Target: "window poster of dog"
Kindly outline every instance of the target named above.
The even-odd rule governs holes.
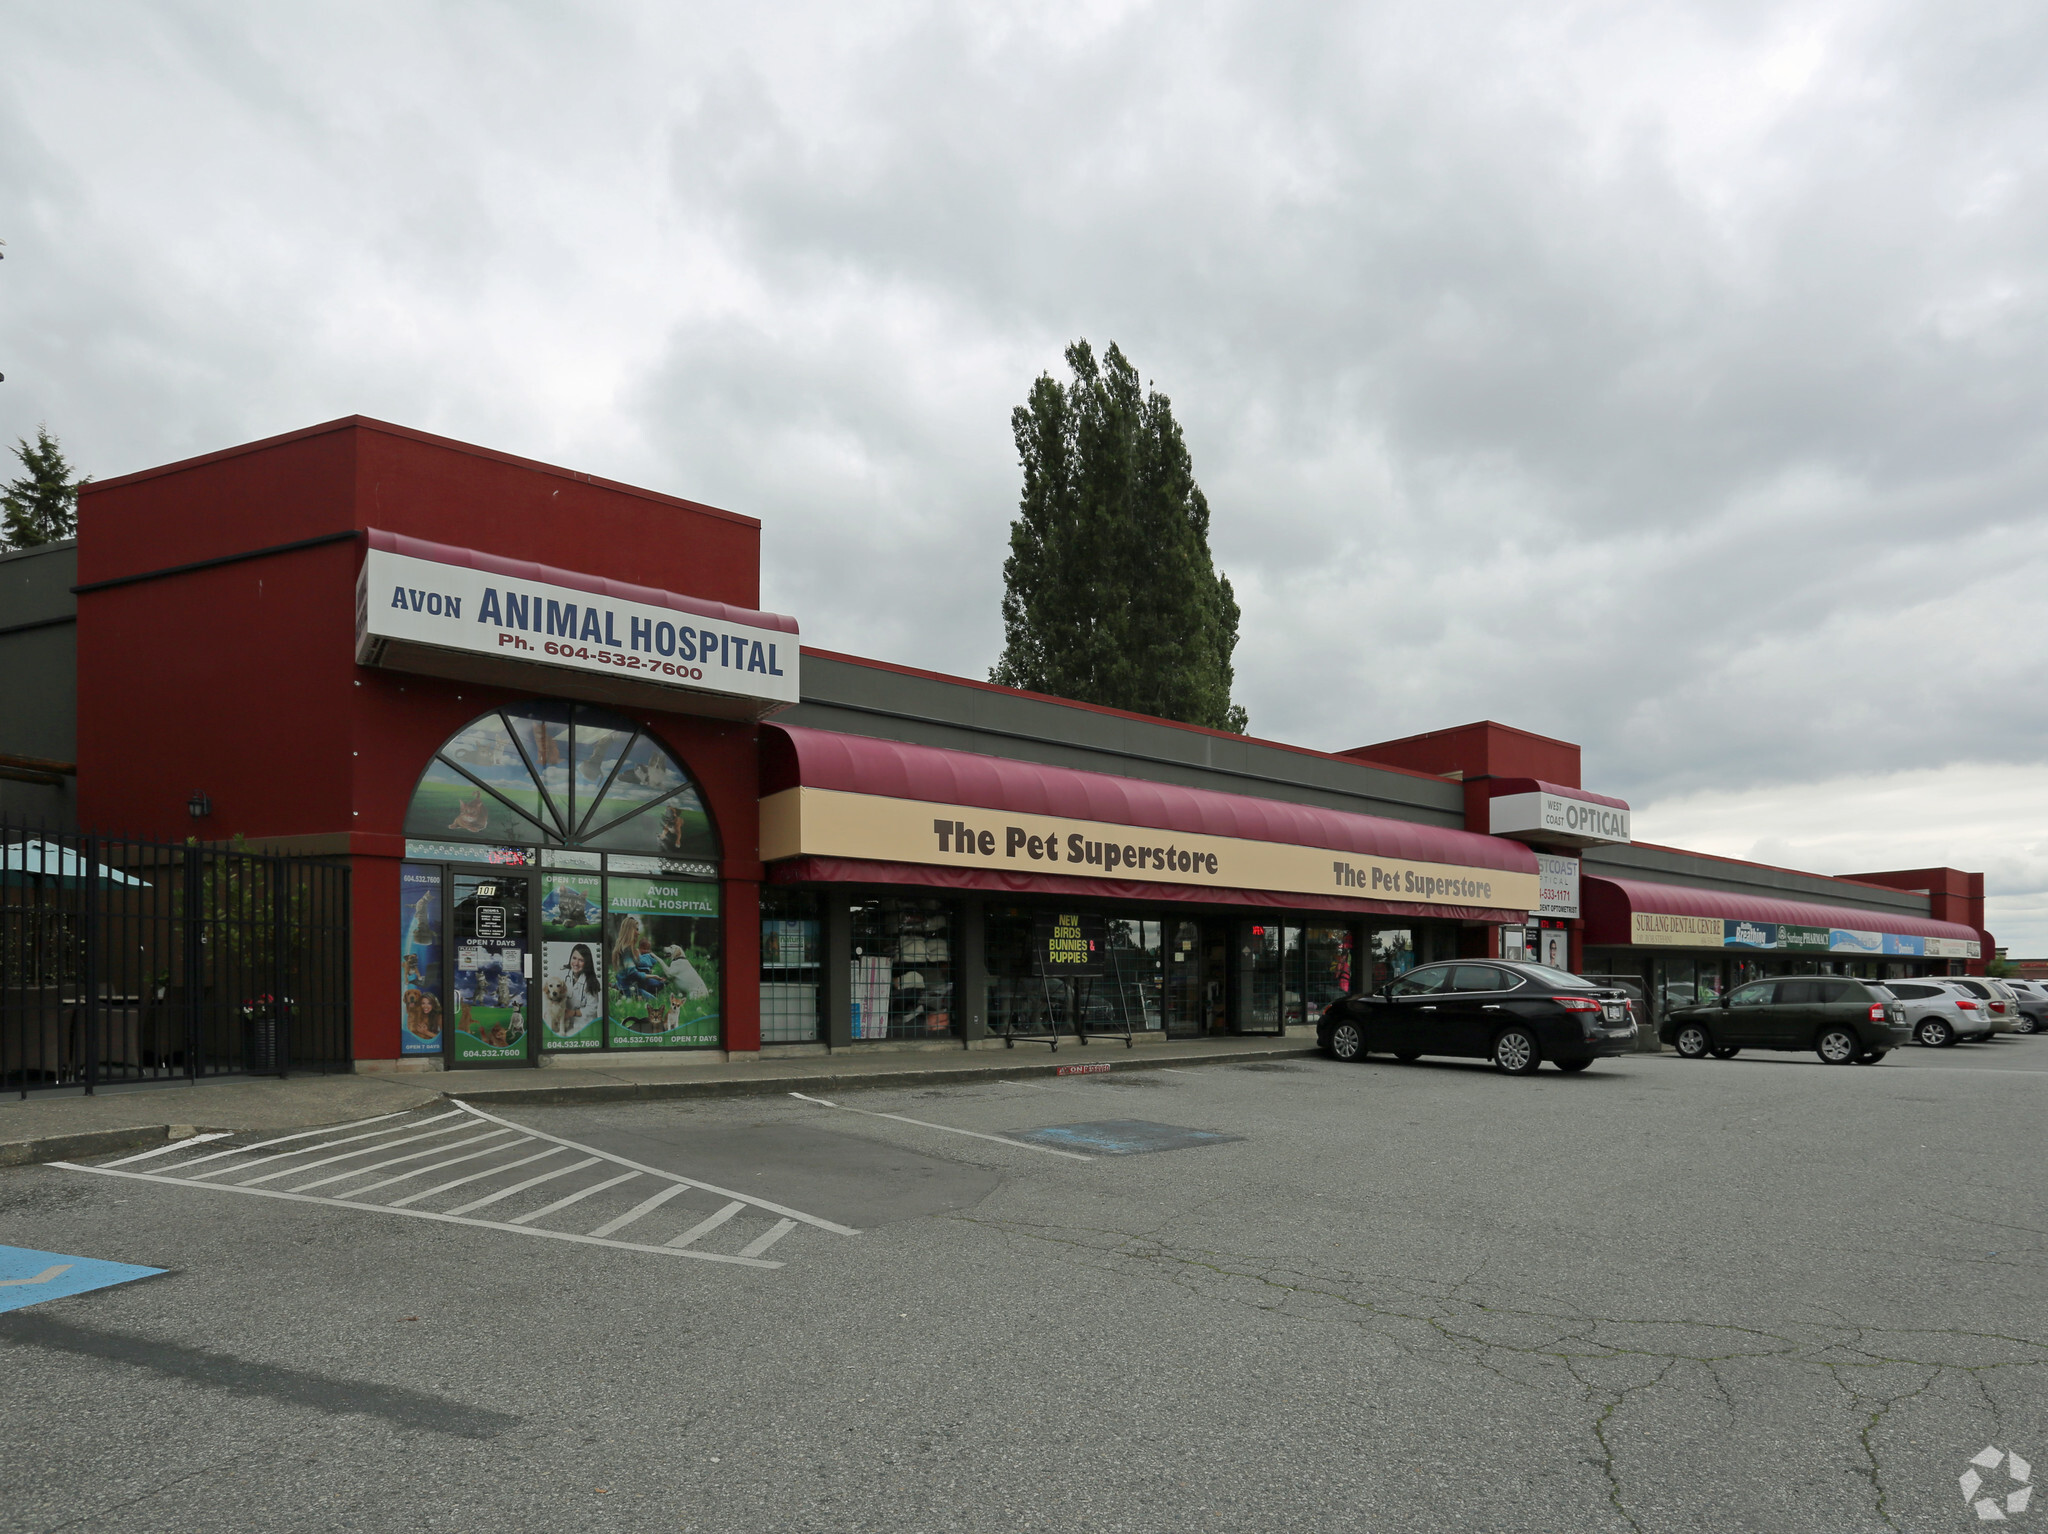
[[[714,1046],[720,1042],[720,949],[719,893],[716,884],[614,877],[610,881],[602,959],[609,997],[612,1048]]]
[[[602,1046],[604,1003],[604,939],[600,881],[596,875],[553,871],[545,875],[542,902],[541,1048],[557,1050],[597,1049]]]
[[[440,1053],[443,1047],[441,871],[435,867],[404,865],[401,870],[401,992],[402,1008],[401,1052],[408,1055]]]

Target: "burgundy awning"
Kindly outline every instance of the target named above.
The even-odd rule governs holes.
[[[1540,793],[1623,810],[1631,809],[1625,800],[1577,788],[1555,784],[1531,778],[1494,778],[1488,780],[1488,798],[1505,797],[1525,793]]]
[[[1425,918],[1509,925],[1527,914],[1506,910],[1205,886],[1182,885],[1101,877],[1079,877],[833,857],[801,856],[769,865],[767,882],[775,884],[819,883],[925,887],[1016,894],[1044,893],[1063,898],[1243,906],[1395,918]]]
[[[1582,906],[1587,924],[1584,941],[1592,945],[1626,945],[1632,943],[1632,915],[1638,912],[1883,933],[1904,936],[1980,941],[1978,930],[1963,925],[1914,916],[1643,881],[1589,876],[1582,880]]]
[[[1145,827],[1161,830],[1294,844],[1391,858],[1528,873],[1538,872],[1534,854],[1519,843],[1463,830],[1423,825],[1312,806],[809,728],[770,724],[762,728],[762,796],[799,786]]]
[[[1537,871],[1534,854],[1519,843],[1453,828],[1430,826],[1295,803],[796,726],[770,724],[761,728],[762,795],[803,787],[1204,835],[1280,843],[1392,859],[1531,874]],[[893,871],[890,881],[1005,890],[1042,889],[1070,894],[1096,893],[1108,898],[1191,900],[1508,922],[1518,918],[1514,911],[1417,903],[1179,887],[1163,883],[972,870],[924,864],[863,865]],[[843,860],[811,858],[815,878],[850,877]]]

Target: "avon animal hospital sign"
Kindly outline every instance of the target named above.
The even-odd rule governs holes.
[[[361,663],[484,677],[482,670],[451,670],[416,664],[423,651],[574,671],[645,685],[750,701],[756,714],[798,701],[798,636],[793,633],[618,597],[370,547],[366,554],[357,591],[357,659]]]

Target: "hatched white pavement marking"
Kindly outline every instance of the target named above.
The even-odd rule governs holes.
[[[501,1131],[449,1143],[406,1155],[339,1172],[295,1186],[291,1191],[308,1192],[316,1188],[368,1175],[392,1167],[444,1155],[449,1151],[493,1141],[501,1141],[507,1132]],[[249,1186],[267,1182],[279,1177],[288,1176],[321,1164],[313,1163],[306,1167],[270,1174],[241,1183],[236,1186]],[[432,1172],[444,1166],[471,1159],[474,1156],[465,1156],[419,1168],[418,1172]],[[501,1145],[493,1145],[480,1154],[486,1155],[508,1147]],[[386,1182],[402,1180],[394,1177]]]
[[[584,1160],[551,1170],[471,1201],[447,1212],[453,1215],[461,1215],[503,1200],[536,1186],[583,1170],[597,1163],[602,1158],[590,1157]]]
[[[547,1150],[442,1183],[392,1201],[389,1207],[403,1208],[439,1194],[562,1154],[562,1147],[552,1147]],[[457,1162],[448,1162],[422,1171],[438,1171]],[[458,1162],[493,1153],[480,1152],[471,1157],[457,1158]],[[360,1200],[364,1189],[350,1195],[351,1200]],[[518,1140],[515,1144],[531,1143]]]
[[[659,1169],[607,1152],[597,1152],[611,1162],[647,1174],[670,1179],[728,1199],[736,1199],[751,1206],[841,1235],[859,1235],[858,1230],[745,1193]],[[497,1117],[458,1100],[457,1106],[476,1117],[517,1130],[533,1138],[550,1141],[581,1150],[594,1149]]]
[[[279,1137],[249,1145],[215,1152],[173,1165],[175,1170],[183,1171],[200,1164],[228,1157],[250,1154],[254,1151],[335,1132],[331,1127],[307,1131]],[[355,1121],[353,1128],[402,1116],[405,1110]],[[402,1125],[375,1132],[379,1134],[394,1132]],[[116,1162],[102,1165],[120,1165],[124,1163]],[[187,1141],[181,1145],[188,1145],[195,1142]]]
[[[106,1164],[112,1166],[122,1166],[176,1152],[185,1150],[197,1145],[232,1137],[234,1131],[220,1131],[202,1134],[198,1134]]]
[[[375,1155],[394,1147],[461,1133],[474,1125],[457,1124],[388,1142],[382,1145],[370,1146],[262,1174],[258,1177],[241,1179],[233,1186],[244,1187],[258,1185],[283,1177],[299,1175],[305,1171],[366,1155]],[[440,1153],[449,1147],[441,1146],[390,1162],[375,1163],[380,1166]],[[208,1173],[200,1176],[210,1177],[216,1174]],[[455,1144],[473,1143],[464,1141]]]
[[[858,1114],[892,1120],[925,1128],[986,1140],[1012,1147],[1083,1161],[1092,1161],[1093,1157],[1007,1137],[928,1122],[896,1114],[858,1108],[808,1096],[798,1092],[791,1092],[789,1096],[818,1105]]]
[[[580,1190],[539,1209],[520,1216],[508,1223],[516,1227],[538,1220],[570,1206],[586,1198],[637,1178],[640,1174],[634,1170]]]
[[[693,1244],[701,1237],[726,1222],[746,1207],[741,1203],[734,1200],[680,1235],[673,1238],[666,1244],[671,1247],[685,1247]]]
[[[758,1258],[783,1237],[796,1228],[796,1222],[785,1219],[777,1222],[775,1226],[742,1249],[740,1255],[744,1257]]]
[[[667,1187],[658,1191],[631,1209],[589,1232],[592,1237],[609,1236],[618,1230],[635,1223],[661,1205],[686,1191],[687,1184],[673,1183]]]
[[[225,1166],[200,1174],[190,1180],[199,1181],[236,1172],[246,1172],[258,1166],[294,1158],[341,1145],[379,1138],[420,1125],[390,1125],[383,1129],[262,1157],[238,1166]],[[448,1113],[420,1122],[424,1124],[438,1123],[461,1116],[455,1113]],[[236,1151],[221,1151],[199,1160],[213,1160],[223,1156],[232,1156],[240,1153]],[[168,1174],[182,1175],[188,1164],[181,1164],[165,1169]],[[454,1132],[464,1126],[456,1125],[453,1130],[436,1132]],[[312,1163],[307,1163],[294,1170],[304,1170]],[[372,1147],[368,1154],[386,1147]],[[391,1141],[387,1143],[395,1144],[404,1142]],[[301,1138],[295,1135],[287,1139]],[[272,1143],[285,1143],[281,1140]]]
[[[762,1255],[802,1225],[847,1237],[861,1234],[852,1227],[547,1133],[456,1103],[448,1113],[397,1113],[378,1131],[338,1136],[330,1128],[225,1149],[175,1164],[144,1166],[51,1162],[52,1167],[101,1176],[437,1222],[635,1252],[768,1269],[785,1264]],[[638,1202],[587,1232],[551,1228],[543,1222],[572,1207],[645,1178],[659,1186]],[[472,1215],[563,1178],[617,1167],[618,1171],[538,1208],[497,1219]],[[735,1253],[703,1250],[703,1239],[749,1209],[777,1217],[772,1228]],[[405,1155],[377,1159],[286,1188],[262,1185],[425,1140],[440,1142]],[[369,1196],[380,1190],[444,1172],[463,1163],[482,1163],[478,1169],[389,1201]],[[723,1197],[725,1206],[706,1218],[701,1197],[694,1211],[677,1202],[682,1219],[656,1212],[687,1194]],[[495,1189],[491,1182],[568,1152],[579,1158]],[[442,1211],[414,1205],[484,1183],[481,1196]],[[409,1168],[347,1192],[308,1192],[403,1166]],[[249,1160],[249,1152],[289,1144],[295,1148]],[[644,1220],[653,1233],[638,1241],[628,1228]],[[696,1223],[680,1235],[664,1240],[665,1232],[688,1220]],[[241,1175],[268,1163],[280,1163],[255,1177]],[[187,1168],[226,1157],[200,1172]],[[465,1129],[485,1129],[481,1135],[462,1136]]]

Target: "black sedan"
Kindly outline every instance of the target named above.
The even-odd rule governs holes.
[[[1546,1059],[1567,1073],[1583,1070],[1595,1059],[1632,1050],[1637,1030],[1627,992],[1540,964],[1464,960],[1421,966],[1374,994],[1351,994],[1330,1005],[1317,1027],[1320,1048],[1338,1060],[1356,1061],[1372,1053],[1388,1053],[1405,1062],[1432,1055],[1489,1059],[1507,1074],[1530,1074]]]

